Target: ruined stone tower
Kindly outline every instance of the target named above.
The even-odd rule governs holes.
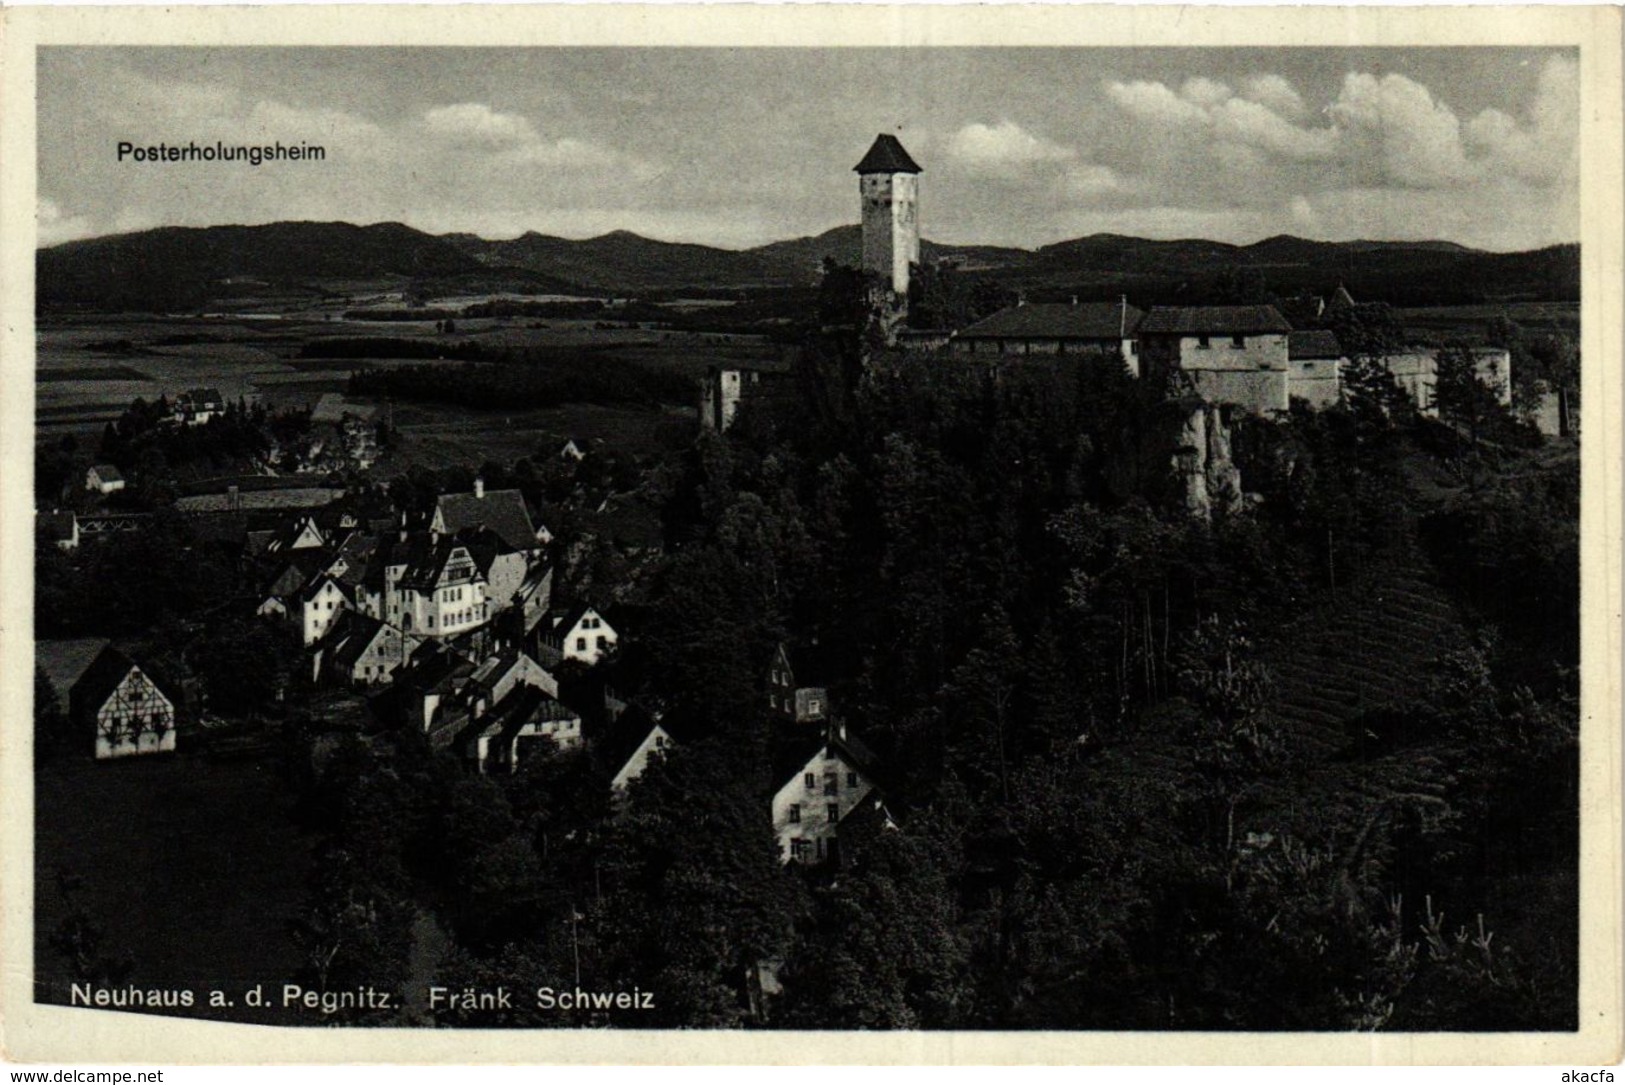
[[[920,250],[917,214],[918,196],[918,176],[922,171],[895,137],[881,133],[855,169],[859,175],[862,212],[862,270],[876,273],[888,282],[895,293],[906,298],[911,264],[918,263]]]

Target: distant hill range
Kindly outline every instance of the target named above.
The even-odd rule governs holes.
[[[397,223],[357,226],[345,223],[284,222],[258,226],[167,228],[71,242],[40,250],[37,263],[40,305],[104,309],[189,308],[250,295],[349,295],[374,287],[410,288],[427,296],[495,291],[596,295],[735,291],[815,285],[825,257],[855,265],[861,246],[857,225],[743,250],[663,242],[620,231],[580,241],[532,233],[509,240],[487,240],[468,234],[431,235]],[[1126,291],[1140,304],[1205,298],[1218,282],[1261,284],[1281,296],[1345,284],[1357,298],[1417,304],[1506,300],[1573,301],[1579,298],[1579,246],[1563,245],[1521,253],[1489,253],[1446,242],[1320,242],[1282,235],[1244,246],[1201,240],[1156,241],[1099,233],[1033,250],[921,243],[924,262],[948,261],[966,275],[988,276],[1034,295],[1105,297]]]

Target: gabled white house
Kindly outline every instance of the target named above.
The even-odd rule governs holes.
[[[837,860],[841,822],[875,791],[871,766],[874,760],[862,744],[847,732],[844,724],[834,723],[815,742],[798,744],[779,760],[781,782],[772,800],[772,822],[783,862],[817,863]]]
[[[323,638],[333,626],[336,620],[351,603],[349,596],[339,581],[324,573],[317,576],[300,592],[297,602],[302,644],[307,647],[315,644]]]
[[[628,786],[642,774],[654,760],[664,756],[666,752],[673,744],[672,736],[657,722],[653,722],[644,736],[612,777],[611,788],[617,794],[624,793]]]
[[[94,735],[94,752],[96,759],[109,759],[135,755],[174,751],[176,744],[176,698],[166,692],[154,676],[116,649],[107,646],[82,675],[70,691],[71,712],[76,722],[89,725]]]
[[[86,475],[86,490],[106,495],[125,489],[126,483],[118,467],[108,464],[97,464],[88,469]]]
[[[596,663],[618,643],[618,634],[595,608],[579,603],[557,619],[549,638],[563,659],[578,660],[590,666]]]

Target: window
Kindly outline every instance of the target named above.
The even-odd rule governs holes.
[[[846,784],[849,789],[854,789],[858,787],[858,777],[856,772],[849,771],[846,775]]]
[[[837,783],[838,777],[835,772],[825,773],[824,780],[824,793],[827,795],[835,795],[837,792]]]
[[[586,637],[582,636],[576,638],[576,647],[578,651],[585,651],[587,648],[587,641]]]
[[[811,790],[815,790],[817,786],[817,778],[815,773],[807,773],[804,777],[804,782],[807,789]]]
[[[432,613],[428,617],[428,624],[429,628],[434,628],[435,624],[435,617]]]
[[[605,649],[607,646],[607,638],[603,635],[598,635],[596,638],[596,647],[600,649]]]
[[[821,701],[815,698],[808,701],[808,713],[811,715],[819,715],[821,712]]]
[[[666,745],[666,737],[657,735],[655,738],[655,749],[663,749]]]
[[[791,841],[791,854],[793,859],[800,861],[805,861],[808,857],[809,849],[808,844],[810,842],[803,838],[796,838]]]
[[[1245,336],[1241,335],[1233,335],[1231,338],[1231,347],[1234,349],[1244,349],[1246,344]]]
[[[1198,349],[1209,349],[1211,345],[1209,336],[1205,335],[1198,336]]]
[[[769,699],[771,708],[777,709],[779,707],[776,693],[770,693]]]
[[[840,818],[840,806],[836,803],[828,803],[826,809],[828,823],[833,824],[838,822]]]
[[[800,804],[793,804],[789,807],[788,816],[789,823],[800,823],[801,819],[801,808]]]

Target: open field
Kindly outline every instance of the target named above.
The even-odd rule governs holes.
[[[1542,302],[1510,302],[1503,304],[1495,304],[1402,308],[1398,312],[1408,331],[1416,339],[1439,343],[1456,337],[1473,343],[1483,341],[1490,324],[1503,315],[1523,327],[1526,333],[1539,334],[1561,331],[1578,338],[1580,310],[1578,303]]]
[[[352,371],[400,364],[436,364],[422,359],[300,357],[310,342],[324,338],[376,337],[451,343],[479,342],[502,350],[596,348],[644,368],[699,378],[709,365],[724,364],[776,367],[784,364],[781,348],[758,337],[596,326],[594,321],[554,321],[538,328],[523,320],[459,320],[455,336],[438,334],[430,323],[224,317],[89,317],[47,320],[40,328],[36,415],[41,436],[94,435],[138,396],[153,399],[202,385],[217,387],[228,398],[244,397],[273,409],[307,408],[327,392],[342,392]],[[367,473],[384,481],[420,465],[431,469],[548,454],[567,437],[588,437],[635,456],[659,455],[686,444],[693,432],[695,409],[687,404],[658,409],[572,403],[544,409],[485,411],[447,405],[396,402],[390,413],[401,445]],[[109,344],[117,344],[118,360],[108,358]]]
[[[37,998],[66,1004],[71,975],[49,939],[69,910],[59,885],[59,870],[78,880],[77,902],[102,934],[105,955],[115,958],[127,955],[134,965],[129,980],[139,986],[243,990],[261,982],[271,986],[294,978],[303,960],[289,928],[302,909],[312,849],[287,816],[289,799],[270,762],[218,762],[184,751],[174,756],[136,758],[114,764],[77,758],[40,767],[36,773],[35,949]],[[239,1007],[231,1013],[236,1020],[254,1020],[254,1011]]]

